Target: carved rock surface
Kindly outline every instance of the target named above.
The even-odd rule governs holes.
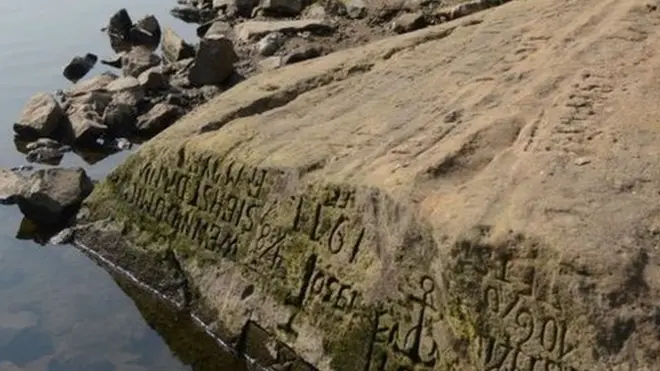
[[[138,149],[99,186],[85,204],[89,221],[118,220],[75,237],[158,287],[169,275],[145,277],[134,256],[171,254],[185,273],[190,290],[200,295],[193,305],[226,338],[238,338],[266,366],[291,362],[310,370],[536,370],[655,370],[660,361],[660,278],[660,178],[658,114],[660,49],[656,35],[659,16],[642,1],[589,0],[575,1],[536,0],[512,2],[482,13],[260,74],[235,86],[190,113]]]

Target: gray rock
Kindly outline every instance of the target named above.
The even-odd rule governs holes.
[[[4,169],[0,169],[0,204],[12,204],[16,203],[18,195],[19,195],[23,192],[27,185],[27,180],[21,175],[13,171]]]
[[[205,26],[200,26],[198,33],[199,38],[203,37],[217,35],[224,36],[228,36],[232,33],[232,28],[229,23],[224,21],[217,20],[208,24],[208,27],[202,28]],[[200,36],[200,32],[203,32]]]
[[[234,69],[234,64],[238,59],[231,40],[223,36],[217,35],[213,35],[208,37],[203,38],[200,42],[198,50],[188,74],[188,78],[191,84],[196,86],[220,84],[230,76]]]
[[[367,7],[363,0],[345,0],[344,2],[346,13],[349,18],[356,19],[362,18],[366,15],[367,11]]]
[[[324,52],[324,49],[318,46],[312,45],[305,45],[297,48],[283,58],[282,63],[285,65],[287,65],[314,58],[321,56]]]
[[[423,28],[427,26],[428,24],[422,12],[417,12],[413,13],[409,13],[403,14],[395,19],[392,24],[392,30],[399,34],[409,32]]]
[[[33,150],[39,148],[45,147],[50,148],[56,148],[60,147],[60,143],[58,141],[48,138],[41,138],[37,140],[26,145],[26,149],[29,150]]]
[[[273,32],[278,32],[283,33],[309,31],[313,33],[324,33],[332,31],[333,27],[329,24],[320,20],[292,20],[290,21],[246,21],[235,26],[234,30],[239,41],[247,42],[266,35]]]
[[[259,0],[213,0],[212,4],[212,8],[217,11],[218,10],[222,11],[226,14],[235,15],[239,15],[243,17],[249,17],[255,7],[259,4]]]
[[[150,49],[143,46],[138,46],[133,48],[122,56],[122,72],[124,76],[130,76],[137,77],[143,72],[152,67],[159,65],[161,62],[161,58],[153,53]]]
[[[18,122],[13,125],[14,132],[21,138],[28,139],[34,138],[46,137],[52,134],[58,127],[64,116],[63,111],[59,104],[51,94],[45,93],[37,93],[29,99],[24,108]]]
[[[261,0],[260,4],[260,8],[264,11],[268,13],[277,13],[289,15],[297,15],[301,12],[303,8],[303,4],[302,0]]]
[[[78,145],[94,145],[99,138],[107,131],[107,127],[105,125],[101,124],[102,120],[101,116],[93,109],[88,106],[80,106],[69,113],[65,129],[65,135],[68,142]]]
[[[111,48],[116,52],[126,51],[130,50],[131,45],[129,41],[130,31],[133,25],[130,17],[126,9],[122,8],[110,17],[108,25],[105,29],[110,39]]]
[[[170,126],[185,113],[182,108],[175,105],[171,105],[166,103],[158,103],[151,110],[138,118],[137,129],[141,135],[154,135]]]
[[[327,17],[325,9],[322,5],[316,3],[311,5],[305,9],[305,18],[308,19],[312,19],[323,20]]]
[[[127,135],[133,133],[135,130],[135,125],[138,114],[137,109],[135,105],[124,103],[120,99],[116,100],[113,100],[106,108],[103,114],[102,121],[105,126],[108,127],[108,131],[115,136],[120,135]]]
[[[145,71],[138,77],[138,81],[141,87],[146,91],[157,91],[167,89],[169,85],[168,81],[164,74],[162,73],[162,69],[159,67],[154,67],[150,69]]]
[[[278,32],[274,32],[266,35],[258,42],[256,46],[258,53],[263,56],[271,56],[283,45],[285,38],[283,34]]]
[[[162,34],[160,24],[154,15],[148,15],[136,22],[136,24],[131,28],[130,35],[130,40],[135,45],[142,45],[154,50],[159,46]]]
[[[93,183],[82,168],[51,168],[35,171],[27,180],[27,184],[24,189],[16,198],[20,210],[26,218],[39,225],[60,225],[67,222],[76,212],[82,202],[93,190]]]
[[[122,77],[114,80],[106,86],[106,90],[110,93],[116,93],[122,91],[127,91],[140,90],[141,88],[139,81],[136,77],[128,76],[126,77]]]
[[[67,90],[62,93],[67,97],[71,97],[84,94],[95,91],[105,90],[106,86],[111,82],[118,78],[118,75],[108,72],[103,73],[103,74],[87,79],[81,81],[77,83]]]
[[[70,81],[75,83],[85,76],[95,65],[99,57],[91,53],[87,53],[84,57],[77,56],[72,59],[67,66],[63,69],[63,76]]]
[[[96,90],[98,91],[93,91],[83,94],[70,97],[67,99],[64,105],[65,113],[68,114],[83,106],[98,113],[101,114],[112,99],[112,94],[104,90]]]
[[[107,90],[114,95],[112,100],[118,102],[131,105],[137,105],[145,96],[145,91],[137,78],[131,77],[126,77],[117,79],[107,86]]]
[[[170,28],[166,28],[164,32],[162,46],[162,50],[165,60],[171,63],[193,57],[195,53],[194,47],[186,42]]]
[[[58,148],[48,147],[41,147],[30,150],[26,156],[26,160],[31,163],[39,163],[46,164],[55,165],[59,164],[64,155],[66,151],[62,151]]]

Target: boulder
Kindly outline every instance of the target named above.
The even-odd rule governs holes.
[[[191,84],[196,86],[220,84],[228,78],[234,70],[234,63],[238,61],[238,57],[235,52],[232,41],[224,36],[216,35],[203,38],[200,42],[197,53],[189,70],[188,77]]]
[[[47,137],[55,131],[62,120],[64,115],[61,107],[54,97],[50,94],[41,92],[36,94],[29,99],[24,108],[18,122],[13,125],[13,129],[19,138],[27,139],[43,137]]]
[[[82,221],[98,227],[76,234],[76,239],[156,288],[171,275],[169,270],[143,271],[170,255],[186,280],[175,287],[197,293],[189,309],[207,314],[211,330],[247,346],[240,348],[263,367],[327,371],[401,370],[524,371],[656,370],[660,361],[660,279],[660,163],[655,156],[660,147],[657,112],[660,89],[655,33],[658,17],[640,1],[620,2],[535,0],[511,2],[485,14],[383,39],[361,47],[336,52],[300,64],[253,76],[192,111],[134,152],[102,181],[84,204],[88,213]]]
[[[193,57],[195,54],[195,50],[193,46],[187,43],[170,28],[169,27],[165,29],[163,37],[162,48],[163,56],[167,62],[172,63],[185,59]]]
[[[101,74],[78,82],[67,90],[63,91],[63,95],[66,97],[71,97],[97,91],[105,90],[106,86],[111,82],[118,78],[117,75],[110,72],[105,72]]]
[[[122,8],[111,16],[108,25],[105,29],[110,39],[110,43],[113,50],[117,53],[130,50],[131,46],[130,40],[130,31],[133,25],[132,21],[126,9]]]
[[[259,55],[266,56],[271,56],[281,47],[285,40],[284,35],[278,32],[274,32],[266,35],[257,43],[256,48]]]
[[[79,106],[69,112],[68,117],[65,121],[64,132],[64,136],[67,142],[79,146],[92,146],[96,145],[98,139],[106,132],[108,128],[102,124],[102,117],[96,110],[88,106]]]
[[[22,193],[16,197],[19,208],[26,218],[39,225],[52,226],[65,224],[74,216],[84,198],[88,196],[93,190],[93,183],[82,168],[49,168],[35,171],[27,180],[27,185]]]
[[[123,98],[112,101],[106,108],[102,117],[102,124],[108,128],[108,133],[114,136],[118,136],[129,135],[135,132],[135,125],[138,114],[138,110],[134,104],[125,103]]]
[[[138,77],[143,72],[152,67],[159,65],[161,62],[161,58],[152,52],[149,48],[142,46],[138,46],[133,48],[122,56],[121,60],[122,68],[122,74],[125,76],[129,76]]]
[[[18,196],[23,192],[27,185],[27,182],[24,176],[14,171],[0,168],[0,204],[4,204],[7,205],[16,203]]]
[[[202,38],[206,36],[219,35],[228,37],[232,32],[232,26],[228,22],[221,20],[215,20],[199,27],[198,26],[197,33],[198,37]]]
[[[298,15],[302,11],[303,7],[303,0],[260,0],[260,8],[264,11],[268,13],[282,14],[287,15]]]
[[[39,138],[39,139],[26,145],[26,149],[30,151],[39,148],[58,148],[61,146],[59,142],[53,139],[47,138]]]
[[[39,147],[29,151],[26,156],[26,160],[31,163],[38,163],[52,165],[59,165],[62,159],[68,148],[63,149],[50,147]]]
[[[136,22],[136,24],[130,29],[130,39],[132,44],[145,46],[154,51],[158,46],[161,40],[161,28],[159,23],[155,16],[151,15],[148,15]]]
[[[170,126],[185,113],[181,107],[165,103],[159,103],[146,113],[138,117],[136,127],[139,134],[145,136],[151,136],[156,134]]]
[[[102,90],[97,90],[95,91],[91,91],[87,93],[73,96],[67,98],[63,106],[64,109],[67,114],[74,111],[83,106],[87,109],[94,111],[101,114],[112,99],[112,93]]]
[[[274,32],[285,33],[289,33],[307,31],[314,33],[327,33],[333,30],[332,26],[322,20],[293,20],[289,21],[246,21],[235,26],[234,30],[238,39],[244,42],[250,41]]]
[[[141,73],[138,79],[139,85],[147,92],[160,91],[169,88],[169,83],[167,77],[163,74],[162,69],[159,65],[158,67],[154,67]]]
[[[70,81],[75,83],[86,75],[95,65],[99,57],[91,53],[87,53],[84,57],[77,56],[72,59],[67,66],[63,69],[63,76]]]

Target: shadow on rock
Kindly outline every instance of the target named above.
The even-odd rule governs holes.
[[[193,371],[213,371],[220,370],[244,371],[251,370],[244,361],[236,358],[220,346],[214,338],[210,336],[187,314],[166,303],[155,295],[145,290],[112,269],[108,269],[112,277],[125,294],[132,299],[141,314],[150,327],[159,333],[174,355],[183,363],[191,366]],[[96,261],[100,265],[106,267],[103,263]]]

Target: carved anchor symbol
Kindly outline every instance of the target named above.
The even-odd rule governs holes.
[[[435,284],[432,278],[425,276],[421,278],[420,285],[424,294],[420,297],[412,295],[408,295],[409,300],[420,305],[417,321],[417,325],[408,331],[404,338],[404,347],[412,339],[412,344],[408,349],[401,349],[395,340],[393,347],[394,351],[403,354],[416,364],[422,364],[431,367],[435,365],[437,361],[438,345],[431,335],[430,339],[432,343],[431,349],[426,355],[422,356],[422,346],[424,323],[427,308],[437,311],[430,299],[435,288]]]

